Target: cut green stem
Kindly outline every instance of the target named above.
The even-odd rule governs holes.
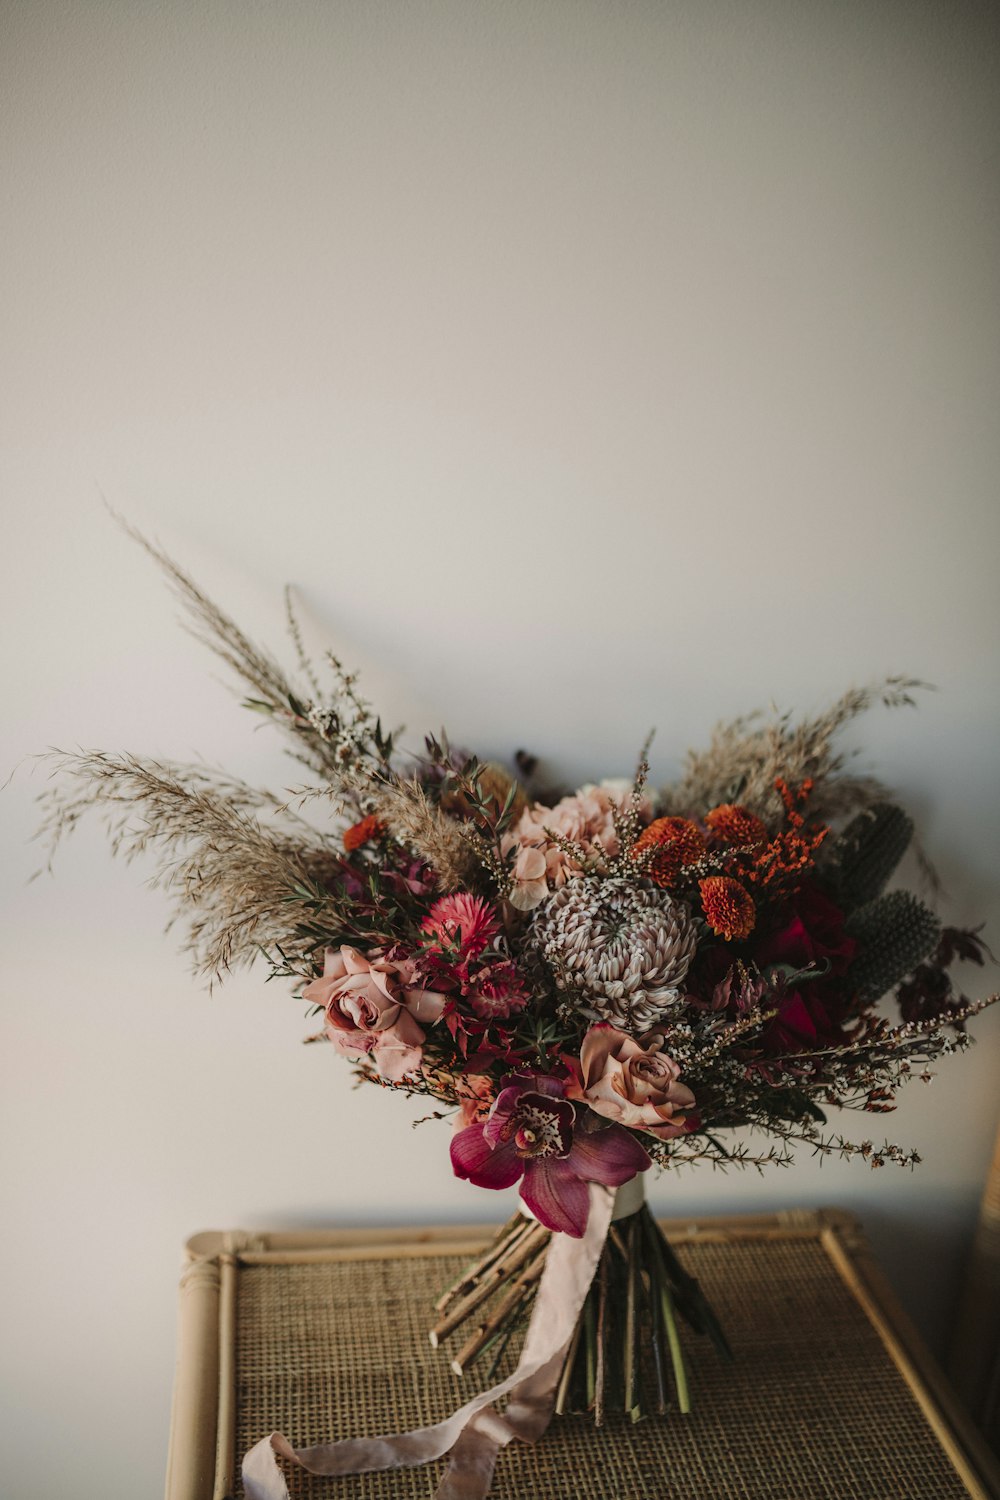
[[[678,1401],[678,1409],[685,1414],[690,1413],[691,1405],[685,1364],[674,1313],[673,1302],[669,1287],[665,1281],[660,1285],[660,1295],[661,1309],[668,1340]]]

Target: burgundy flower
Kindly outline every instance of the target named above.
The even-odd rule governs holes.
[[[503,961],[483,969],[467,992],[473,1012],[482,1020],[505,1019],[522,1010],[527,1002],[528,993],[522,978],[513,962]]]
[[[798,969],[827,960],[831,974],[844,974],[855,953],[857,943],[846,934],[844,913],[816,885],[804,884],[787,908],[785,924],[757,944],[753,952],[754,960],[762,971],[775,964],[785,965]]]
[[[847,1039],[843,1029],[849,1018],[853,995],[842,978],[855,952],[856,943],[845,931],[843,912],[817,886],[807,883],[799,890],[787,908],[783,924],[764,939],[753,950],[754,960],[763,973],[777,964],[797,971],[815,964],[820,972],[816,979],[792,981],[792,987],[781,992],[777,1015],[760,1037],[761,1050],[770,1055],[790,1054],[817,1047],[838,1045]]]
[[[834,1046],[844,1043],[847,1039],[831,1014],[822,994],[816,993],[817,986],[813,986],[813,993],[807,986],[802,989],[785,992],[780,1002],[777,1015],[761,1034],[759,1044],[764,1052],[771,1055],[791,1054],[826,1046]]]
[[[588,1181],[617,1187],[651,1165],[648,1154],[629,1131],[617,1124],[606,1124],[590,1110],[576,1107],[565,1097],[562,1082],[550,1077],[520,1073],[507,1079],[485,1122],[471,1125],[452,1136],[451,1157],[455,1174],[481,1187],[504,1189],[523,1179],[520,1190],[523,1201],[545,1227],[580,1238],[585,1231],[589,1207]]]

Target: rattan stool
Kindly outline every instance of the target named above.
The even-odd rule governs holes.
[[[586,1418],[555,1419],[538,1445],[513,1443],[500,1454],[492,1493],[496,1500],[936,1500],[1000,1496],[1000,1469],[896,1303],[850,1215],[827,1211],[664,1223],[673,1243],[714,1304],[734,1349],[735,1364],[723,1367],[709,1344],[687,1338],[694,1411],[636,1424],[617,1418],[598,1431]],[[217,1500],[240,1495],[239,1456],[275,1428],[299,1447],[359,1433],[398,1432],[442,1419],[474,1391],[451,1374],[448,1358],[428,1344],[429,1311],[440,1291],[485,1244],[491,1231],[482,1228],[200,1235],[188,1242],[180,1296],[180,1336],[166,1500]],[[443,1465],[334,1479],[289,1473],[290,1494],[304,1500],[430,1500]]]

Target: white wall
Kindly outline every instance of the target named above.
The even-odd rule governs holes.
[[[938,684],[916,713],[874,714],[854,740],[915,813],[950,888],[949,919],[998,925],[997,419],[998,401],[996,11],[975,4],[653,3],[64,3],[24,0],[2,6],[3,270],[4,740],[5,883],[3,1413],[9,1428],[5,1483],[19,1497],[153,1495],[162,1480],[172,1367],[175,1270],[183,1238],[201,1227],[488,1218],[507,1206],[451,1179],[441,1126],[411,1131],[408,1104],[354,1091],[332,1054],[300,1048],[302,1007],[252,975],[207,996],[190,977],[143,870],[112,864],[96,826],[82,831],[49,877],[27,885],[40,772],[22,759],[53,743],[204,757],[287,786],[296,770],[214,680],[215,666],[180,630],[159,577],[104,516],[100,495],[162,541],[257,637],[278,638],[284,581],[300,585],[314,636],[361,663],[389,718],[438,727],[494,755],[526,743],[571,777],[628,770],[648,725],[658,724],[655,771],[665,778],[716,718],[769,701],[812,710],[852,683],[907,670]],[[1000,1014],[987,1016],[974,1053],[910,1096],[887,1128],[926,1158],[914,1176],[809,1162],[769,1179],[687,1175],[656,1187],[656,1206],[680,1213],[839,1203],[860,1211],[908,1307],[931,1338],[943,1335],[996,1126]]]

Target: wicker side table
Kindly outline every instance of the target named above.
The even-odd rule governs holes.
[[[708,1344],[687,1339],[694,1412],[636,1424],[614,1420],[598,1431],[584,1418],[556,1419],[537,1446],[513,1443],[500,1455],[494,1483],[494,1500],[759,1500],[939,1500],[1000,1497],[1000,1470],[888,1289],[852,1217],[827,1211],[664,1223],[678,1254],[701,1281],[722,1319],[736,1356],[735,1365],[722,1367]],[[490,1231],[479,1228],[198,1235],[188,1243],[180,1295],[180,1333],[166,1500],[217,1500],[240,1495],[239,1457],[256,1439],[277,1428],[299,1447],[362,1432],[400,1431],[441,1419],[474,1392],[427,1343],[428,1311],[438,1293],[484,1245]],[[291,1473],[288,1484],[297,1500],[430,1500],[443,1465],[331,1480]]]

